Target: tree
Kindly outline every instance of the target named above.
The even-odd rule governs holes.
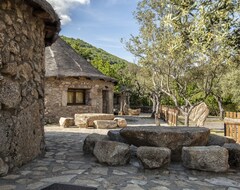
[[[239,13],[239,6],[238,1],[230,0],[218,0],[216,1],[202,0],[195,1],[191,0],[186,1],[182,0],[177,1],[173,0],[142,0],[138,5],[135,15],[140,25],[139,36],[132,36],[127,45],[128,50],[139,58],[139,64],[150,69],[152,72],[154,86],[158,86],[159,90],[170,97],[173,101],[175,105],[185,117],[185,125],[189,126],[189,116],[193,108],[204,100],[207,96],[211,94],[214,85],[219,79],[219,74],[223,71],[226,64],[231,64],[239,54],[235,44],[237,36],[232,35],[235,27],[239,25],[236,18]]]

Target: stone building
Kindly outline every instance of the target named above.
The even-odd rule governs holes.
[[[7,174],[10,169],[20,166],[36,157],[44,151],[44,131],[43,127],[44,111],[44,56],[45,46],[51,45],[57,39],[60,28],[60,22],[58,17],[50,4],[43,0],[0,0],[0,176]]]
[[[50,47],[46,48],[45,67],[46,67],[45,96],[45,118],[47,123],[54,123],[58,122],[60,117],[73,117],[75,113],[113,113],[113,91],[115,79],[108,77],[104,75],[78,54],[65,42],[60,38]]]

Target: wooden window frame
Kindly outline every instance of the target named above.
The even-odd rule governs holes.
[[[72,106],[77,105],[75,106],[80,105],[86,105],[86,89],[80,89],[74,88],[70,88],[67,90],[67,94],[69,92],[73,92],[74,93],[73,98],[73,102],[75,103],[69,103],[67,102],[68,107],[69,106]],[[83,103],[76,103],[76,93],[78,92],[82,92],[83,94]]]

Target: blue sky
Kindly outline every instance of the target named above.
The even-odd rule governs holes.
[[[136,10],[137,2],[140,0],[47,0],[51,3],[62,19],[62,29],[61,34],[66,36],[75,38],[79,38],[99,48],[101,48],[117,56],[127,60],[131,62],[135,62],[134,56],[127,51],[122,43],[120,41],[122,37],[125,41],[129,39],[131,34],[136,35],[138,32],[138,25],[134,17],[132,12]]]

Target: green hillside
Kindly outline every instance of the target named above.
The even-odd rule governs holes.
[[[91,62],[92,61],[97,57],[101,57],[102,60],[111,64],[126,64],[129,62],[127,61],[109,53],[100,48],[95,47],[88,43],[80,39],[76,39],[63,36],[60,37],[64,40],[73,48],[83,57]]]

